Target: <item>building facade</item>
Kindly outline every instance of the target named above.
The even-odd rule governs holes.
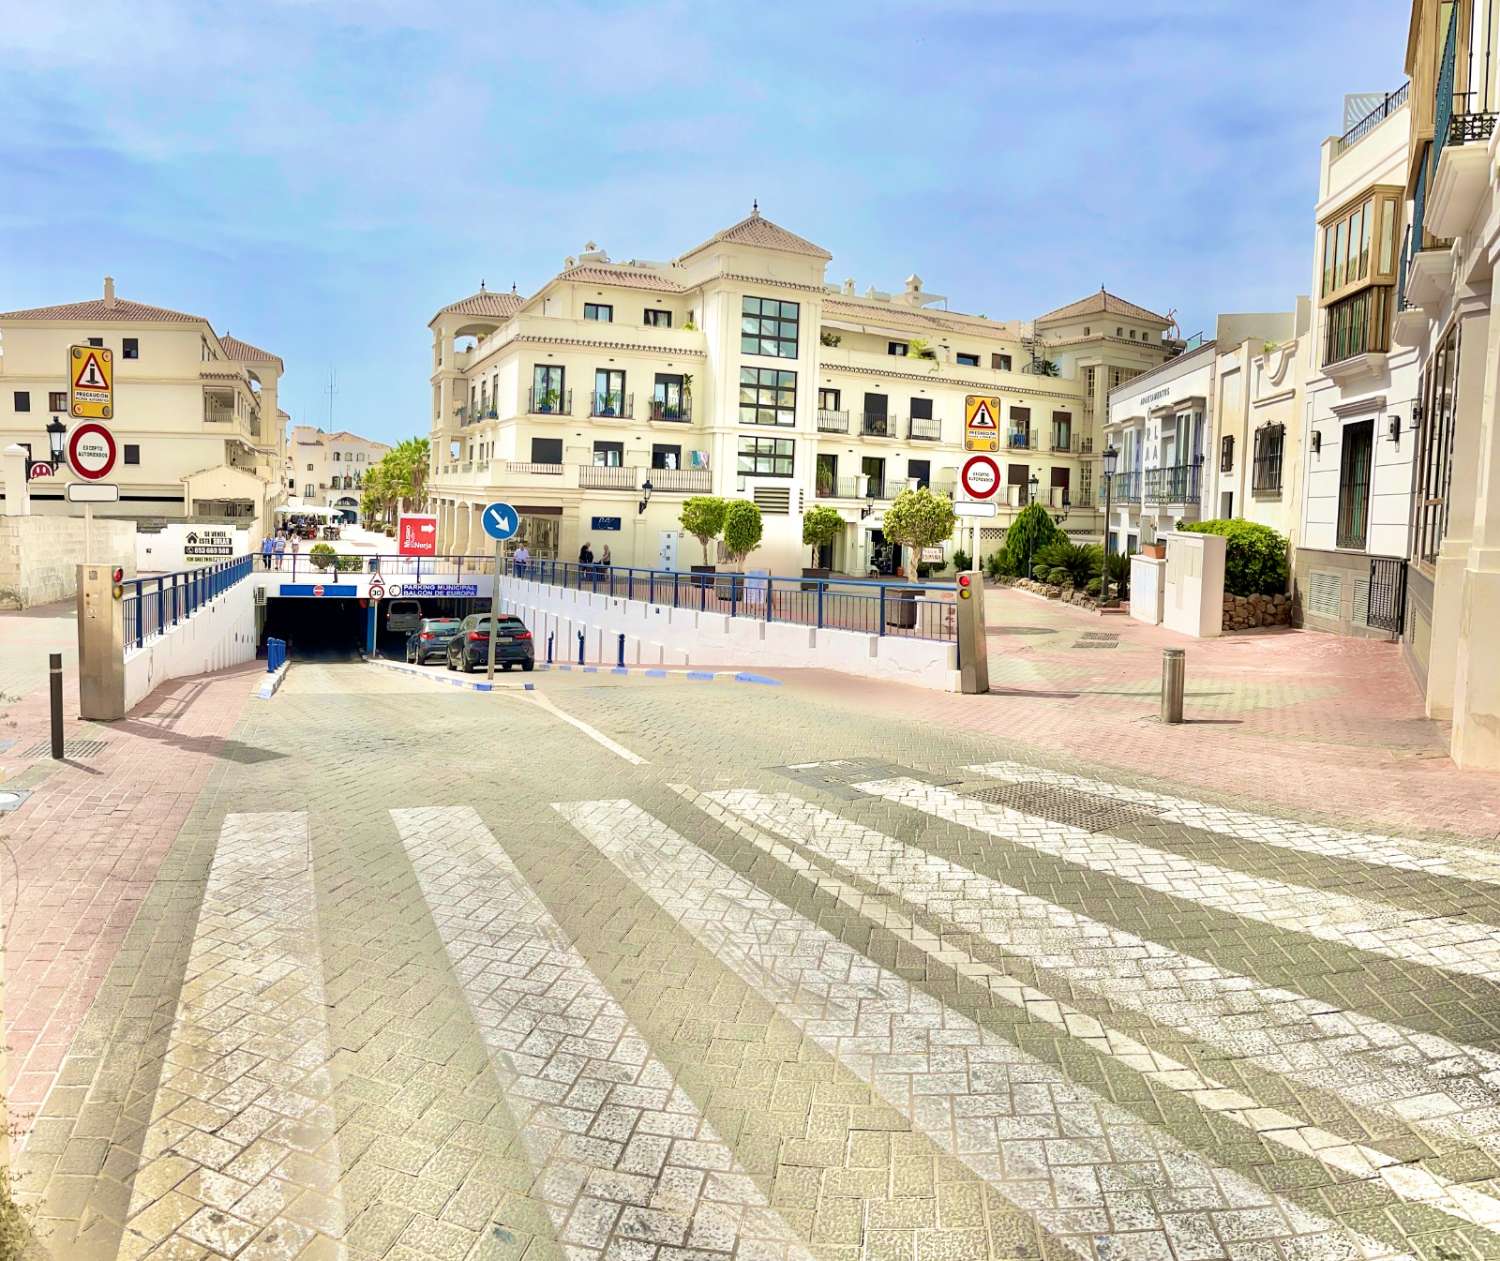
[[[366,472],[390,451],[390,446],[343,430],[330,433],[314,426],[298,425],[288,433],[285,466],[287,506],[292,509],[301,506],[323,506],[358,514]]]
[[[117,297],[113,280],[106,277],[101,299],[0,314],[0,449],[20,443],[36,461],[49,455],[48,425],[54,417],[68,426],[68,346],[90,343],[113,350],[115,414],[107,423],[118,445],[118,461],[109,478],[120,486],[120,503],[97,506],[98,515],[171,520],[229,520],[263,530],[283,498],[284,415],[277,407],[277,388],[284,369],[280,357],[226,334],[218,335],[206,318]],[[65,466],[56,477],[33,480],[28,487],[33,512],[70,515],[78,509],[66,502],[64,484],[71,478]]]
[[[829,252],[755,213],[667,263],[615,262],[592,244],[530,298],[484,290],[440,310],[433,319],[431,492],[445,550],[485,550],[477,512],[499,498],[519,508],[524,540],[534,555],[573,557],[584,542],[621,564],[684,569],[705,559],[677,523],[683,499],[696,493],[753,499],[763,511],[765,542],[746,564],[782,572],[813,563],[849,574],[912,572],[916,561],[882,535],[883,510],[901,489],[921,484],[954,494],[964,457],[965,397],[976,394],[1000,398],[997,462],[1001,468],[1000,515],[983,534],[992,543],[1032,496],[1049,504],[1070,534],[1097,539],[1102,525],[1093,503],[1096,399],[1082,370],[1135,372],[1176,352],[1164,318],[1124,303],[1098,331],[1059,312],[1032,324],[954,313],[914,275],[897,294],[825,283]],[[801,543],[801,517],[819,502],[835,507],[846,524],[840,536],[816,558]]]

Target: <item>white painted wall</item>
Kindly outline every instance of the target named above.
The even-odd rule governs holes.
[[[140,573],[167,573],[246,555],[258,548],[259,532],[248,528],[235,528],[227,525],[182,523],[170,523],[158,532],[139,532],[136,539],[136,564]],[[187,537],[190,533],[199,537],[228,535],[231,551],[226,555],[189,554]]]
[[[0,589],[16,592],[22,608],[68,599],[77,592],[77,566],[84,561],[84,520],[72,517],[0,516]],[[125,568],[128,577],[135,573],[135,522],[95,518],[91,540],[93,560]]]
[[[254,584],[242,580],[186,620],[138,649],[125,649],[125,707],[127,712],[147,697],[154,688],[172,679],[220,670],[256,659],[256,637],[254,607]]]
[[[555,635],[556,661],[577,661],[577,632],[585,633],[585,658],[590,662],[615,663],[618,634],[626,634],[626,664],[755,668],[826,668],[865,677],[889,679],[944,691],[959,691],[956,644],[740,618],[623,599],[507,578],[502,581],[502,607],[520,616],[533,632],[538,660],[545,660],[547,634]]]

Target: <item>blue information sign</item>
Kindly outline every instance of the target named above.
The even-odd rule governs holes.
[[[441,584],[404,583],[390,585],[386,591],[391,598],[400,597],[475,597],[479,595],[479,584]]]
[[[620,531],[622,527],[622,522],[620,517],[595,516],[591,518],[592,523],[591,528],[595,531],[603,532],[614,531]]]
[[[512,505],[502,502],[488,504],[482,515],[483,528],[488,536],[498,541],[506,540],[515,536],[519,528],[519,515]]]

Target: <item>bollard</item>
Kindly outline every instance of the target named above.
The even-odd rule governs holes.
[[[1164,723],[1179,724],[1183,722],[1183,707],[1185,683],[1185,654],[1183,649],[1164,649],[1162,665],[1161,719]]]
[[[585,658],[585,632],[581,630],[577,633],[578,641],[578,664],[583,666]]]
[[[51,737],[51,759],[60,760],[64,757],[62,657],[60,653],[51,653],[49,657],[50,681]]]
[[[549,666],[553,663],[554,641],[554,634],[549,632],[547,639],[546,662]]]
[[[617,666],[623,668],[625,665],[625,641],[626,637],[624,633],[619,633],[618,637],[617,652]]]

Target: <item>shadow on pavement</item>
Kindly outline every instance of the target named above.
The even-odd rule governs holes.
[[[134,719],[124,719],[112,727],[148,739],[161,741],[186,751],[211,755],[219,759],[244,764],[251,764],[284,759],[286,754],[247,744],[239,740],[209,736],[182,736],[164,727]]]

